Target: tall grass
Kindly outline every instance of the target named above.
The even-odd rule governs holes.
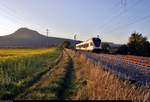
[[[11,99],[15,97],[15,96],[21,92],[22,92],[35,81],[44,73],[49,70],[51,64],[52,65],[54,63],[55,59],[59,56],[61,52],[59,49],[53,48],[51,49],[36,50],[38,51],[34,50],[30,51],[30,54],[26,54],[25,56],[20,56],[18,53],[18,56],[16,52],[16,55],[14,55],[18,57],[11,57],[0,61],[0,99]],[[16,51],[19,53],[19,52],[18,48]],[[22,48],[21,51],[22,53]],[[7,54],[6,52],[5,54]]]
[[[73,86],[74,85],[72,81],[74,81],[74,71],[73,69],[71,57],[70,57],[64,52],[63,56],[59,63],[53,67],[53,68],[44,75],[43,75],[41,79],[22,94],[15,99],[35,99],[49,100],[54,99],[52,100],[57,100],[70,99],[73,93],[74,93]]]
[[[150,100],[150,91],[149,86],[142,86],[137,83],[133,82],[129,80],[122,79],[118,76],[116,76],[112,73],[107,70],[103,69],[101,63],[95,63],[91,60],[86,57],[87,56],[82,55],[70,50],[66,50],[73,56],[74,59],[76,74],[77,79],[80,84],[80,87],[78,88],[78,92],[75,99],[86,100]]]

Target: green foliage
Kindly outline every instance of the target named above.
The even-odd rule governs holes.
[[[68,57],[70,56],[66,54],[66,56],[64,55],[56,65],[43,76],[42,77],[39,81],[24,93],[20,96],[16,99],[45,99],[43,100],[51,99],[60,100],[67,99],[71,99],[72,95],[76,92],[74,92],[75,80],[75,72],[73,66],[73,62],[71,57]]]
[[[109,52],[109,50],[108,50],[110,47],[108,43],[102,43],[102,51],[105,52]]]
[[[135,32],[133,33],[132,33],[130,38],[129,39],[129,43],[133,43],[131,42],[138,43],[144,42],[148,39],[147,38],[142,36],[142,34]]]
[[[150,44],[147,40],[147,38],[142,36],[142,34],[134,32],[135,33],[132,33],[130,38],[129,39],[128,47],[129,49],[130,54],[138,55],[143,56],[150,56],[149,51],[150,53]]]
[[[71,45],[70,41],[66,40],[64,40],[61,45],[61,47],[65,48],[69,48]]]
[[[48,71],[50,66],[59,55],[60,54],[60,50],[59,49],[55,49],[51,52],[41,53],[35,54],[37,55],[24,56],[13,58],[9,58],[4,61],[0,61],[0,99],[13,99],[16,95],[25,90],[28,86],[32,85],[35,81],[39,79],[41,75]],[[19,53],[19,50],[18,51]]]
[[[128,46],[127,45],[123,45],[121,46],[117,49],[116,53],[123,54],[128,54]]]

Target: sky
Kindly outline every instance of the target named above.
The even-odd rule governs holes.
[[[137,32],[141,33],[148,38],[149,42],[150,40],[150,0],[0,0],[0,36],[2,36],[10,34],[22,27],[27,27],[27,28],[35,30],[44,35],[46,35],[46,29],[49,29],[49,36],[56,37],[73,39],[75,34],[77,35],[77,40],[81,40],[83,41],[99,35],[103,42],[113,42],[119,44],[126,44],[132,32]]]

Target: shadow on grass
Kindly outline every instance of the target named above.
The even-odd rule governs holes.
[[[60,86],[56,94],[57,95],[57,99],[59,100],[70,99],[71,96],[74,96],[76,90],[75,89],[76,85],[75,80],[76,79],[75,72],[73,65],[73,62],[71,57],[69,57],[68,67],[67,65],[66,69],[67,67],[65,74],[65,75],[61,80],[63,81],[59,81],[59,84],[61,87]]]

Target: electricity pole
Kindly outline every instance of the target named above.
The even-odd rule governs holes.
[[[99,38],[99,35],[97,35],[97,38]]]
[[[77,35],[75,33],[74,38],[75,42],[76,41],[76,37]]]
[[[76,37],[77,35],[75,33],[74,37],[74,41],[75,43],[74,47],[75,49],[76,41]]]
[[[48,46],[48,35],[49,31],[50,30],[46,29],[47,39],[47,48]]]

